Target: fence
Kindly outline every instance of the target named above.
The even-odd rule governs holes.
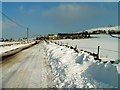
[[[88,54],[93,56],[95,60],[99,61],[100,63],[101,61],[104,62],[102,63],[107,63],[109,61],[103,61],[102,60],[102,58],[101,60],[99,55],[100,53],[100,49],[103,50],[116,52],[120,53],[120,52],[114,50],[104,49],[99,47],[101,46],[99,46],[96,48],[91,48],[93,49],[97,49],[97,53],[96,53],[89,51],[81,49],[79,52],[78,47],[76,44],[75,47],[74,47],[70,45],[67,44],[69,43],[65,44],[62,42],[55,42],[51,41],[49,42],[54,43],[60,46],[64,46],[68,48],[72,49],[77,53],[81,52],[82,51],[86,52],[84,53],[88,53]],[[115,61],[110,61],[112,64],[118,64],[120,61],[120,60],[119,58],[117,62]]]

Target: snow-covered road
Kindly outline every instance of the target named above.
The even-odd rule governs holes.
[[[28,49],[21,51],[21,52],[14,55],[8,58],[2,62],[2,67],[1,66],[0,69],[2,68],[2,77],[1,76],[0,80],[2,80],[2,88],[44,88],[53,87],[54,85],[52,81],[53,76],[51,72],[51,70],[48,65],[47,63],[47,59],[45,55],[44,54],[43,47],[43,43],[40,43]]]

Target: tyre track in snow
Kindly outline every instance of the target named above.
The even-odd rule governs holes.
[[[47,60],[44,54],[42,53],[44,53],[43,46],[43,42],[40,43],[28,49],[22,51],[10,57],[5,59],[2,63],[2,79],[1,77],[2,83],[2,87],[5,88],[44,88],[53,87],[54,85],[52,80],[53,76],[49,67],[47,64]]]

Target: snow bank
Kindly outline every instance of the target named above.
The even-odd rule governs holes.
[[[83,77],[86,78],[87,83],[89,81],[97,85],[96,86],[96,87],[103,88],[109,87],[110,88],[117,87],[118,85],[118,73],[116,67],[114,66],[109,62],[104,65],[101,61],[101,63],[95,62],[93,62],[82,74]]]
[[[93,57],[93,56],[90,55],[84,52],[76,53],[73,49],[67,48],[64,46],[59,46],[55,44],[50,42],[48,43],[44,42],[44,50],[46,55],[48,59],[48,61],[53,73],[55,76],[55,78],[53,79],[56,84],[56,87],[59,88],[113,88],[118,87],[118,72],[116,66],[113,65],[109,62],[105,64],[101,62],[95,61]]]
[[[1,52],[0,53],[0,58],[2,56],[3,57],[11,55],[16,53],[22,50],[31,46],[35,44],[35,42],[29,42],[31,43],[26,43],[22,44],[24,43],[20,44],[22,43],[15,44],[13,43],[12,45],[8,46],[4,46],[0,47]]]

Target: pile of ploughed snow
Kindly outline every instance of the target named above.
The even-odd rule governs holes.
[[[31,46],[36,43],[33,41],[28,43],[24,42],[0,42],[0,57],[3,56],[7,56],[11,54],[11,53],[15,53],[22,50],[24,48],[26,48]]]
[[[57,88],[117,88],[118,86],[118,71],[116,67],[117,67],[116,65],[112,64],[109,62],[105,63],[97,61],[94,60],[93,56],[90,55],[82,51],[82,52],[77,53],[72,49],[68,48],[64,46],[60,46],[50,42],[48,43],[44,42],[44,50],[46,55],[48,59],[49,64],[55,77],[53,79],[55,83]]]

